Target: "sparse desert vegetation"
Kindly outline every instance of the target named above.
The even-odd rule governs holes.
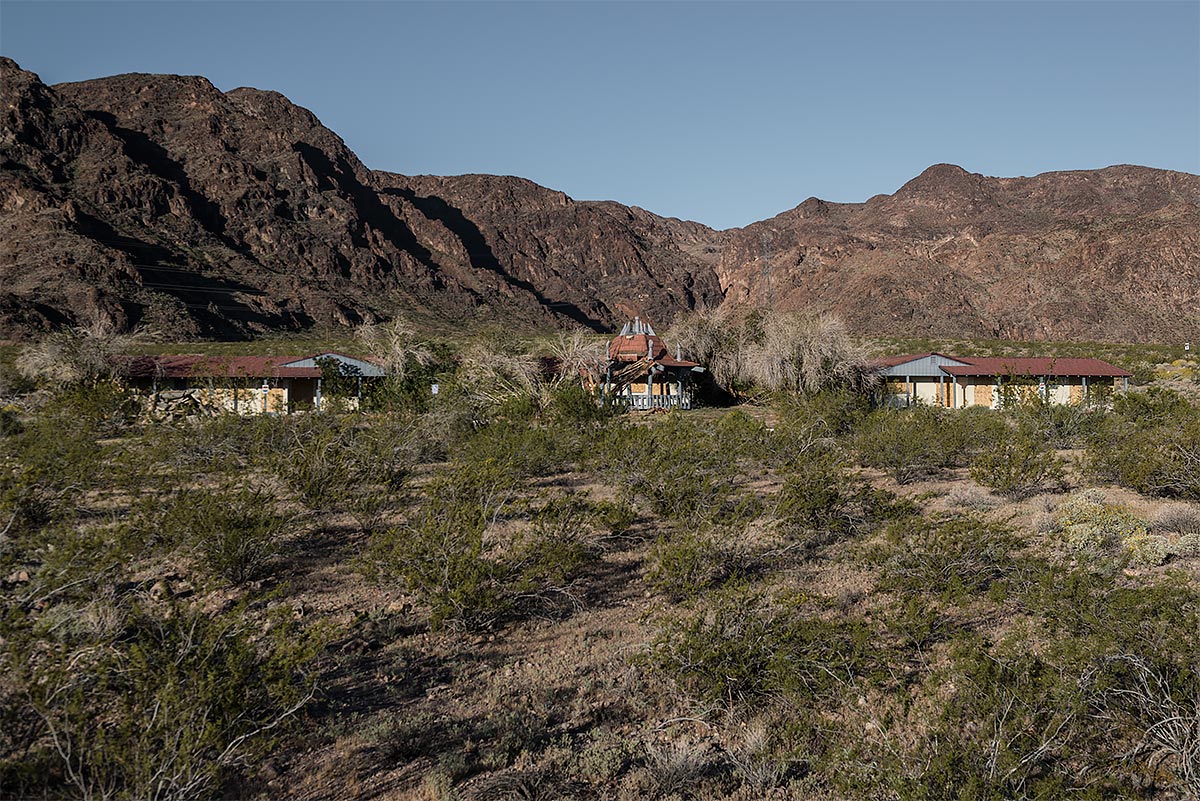
[[[46,361],[95,353],[86,342],[43,352],[29,379],[4,362],[0,444],[0,784],[6,797],[162,798],[995,799],[1196,798],[1200,784],[1200,410],[1188,396],[1157,385],[1114,398],[1111,408],[1051,407],[1030,399],[1004,410],[870,409],[857,376],[834,365],[850,349],[808,350],[818,367],[777,370],[764,351],[787,337],[784,327],[745,335],[762,362],[737,378],[759,405],[638,415],[599,405],[554,368],[541,369],[524,342],[429,343],[403,328],[374,333],[403,368],[357,409],[282,416],[218,416],[150,422],[127,390],[96,369],[46,381]],[[559,364],[587,351],[586,342],[557,341]]]

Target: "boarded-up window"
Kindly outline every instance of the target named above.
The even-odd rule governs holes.
[[[993,387],[989,384],[976,384],[974,387],[974,404],[991,407],[993,398]]]

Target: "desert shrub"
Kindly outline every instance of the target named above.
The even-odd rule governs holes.
[[[740,410],[733,410],[725,414],[718,420],[711,433],[715,440],[715,445],[730,458],[759,459],[767,452],[770,435],[764,423]]]
[[[466,441],[457,458],[464,463],[478,463],[489,461],[504,465],[516,475],[527,478],[546,476],[566,471],[580,458],[580,441],[576,433],[566,428],[553,428],[523,422],[497,421],[483,427]]]
[[[693,788],[706,772],[710,764],[710,758],[705,743],[683,740],[676,740],[658,744],[647,744],[645,762],[652,794],[656,798],[665,798],[676,797],[684,791]]]
[[[823,437],[844,437],[854,432],[869,412],[869,399],[867,394],[847,389],[827,389],[818,392],[793,395],[781,395],[776,402],[781,418],[779,429],[786,429],[793,426],[814,427]]]
[[[109,320],[98,317],[87,325],[57,331],[22,349],[14,365],[25,377],[52,385],[63,386],[97,384],[113,377],[116,363],[114,357],[132,343],[131,338],[117,333],[116,328]]]
[[[828,544],[844,536],[858,534],[883,521],[905,517],[915,512],[911,503],[899,500],[892,492],[876,489],[859,477],[851,474],[837,456],[828,451],[818,451],[793,461],[783,475],[783,484],[775,499],[775,512],[785,533],[792,537],[805,536],[810,546]]]
[[[341,418],[331,415],[308,415],[293,422],[270,447],[272,466],[277,474],[311,509],[322,510],[348,507],[361,513],[385,503],[389,497],[405,488],[415,457],[407,442],[408,430],[381,419],[367,426],[353,418]]]
[[[737,461],[721,450],[717,439],[683,414],[667,414],[662,421],[612,432],[594,456],[605,476],[625,490],[628,496],[644,500],[656,515],[690,525],[709,523],[732,525],[757,514],[756,498],[741,490],[737,482],[740,472]]]
[[[24,427],[17,409],[13,407],[4,407],[0,409],[0,437],[10,436],[21,433]]]
[[[1122,542],[1123,547],[1130,560],[1130,564],[1136,567],[1151,567],[1159,565],[1165,562],[1171,552],[1170,544],[1166,538],[1160,535],[1147,534],[1143,536],[1134,535],[1124,538]]]
[[[601,501],[592,504],[597,525],[610,537],[623,537],[627,535],[637,519],[637,512],[631,505],[623,501]]]
[[[734,390],[755,386],[774,392],[817,392],[823,389],[843,387],[857,389],[870,384],[871,374],[865,367],[867,360],[862,349],[849,335],[844,323],[835,317],[740,309],[726,304],[714,310],[698,310],[678,318],[666,337],[679,344],[685,355],[707,366],[719,384]]]
[[[531,512],[529,526],[514,539],[503,559],[506,589],[518,605],[526,608],[535,607],[552,610],[565,607],[577,608],[582,604],[572,584],[584,565],[587,554],[585,539],[593,529],[596,513],[581,496],[565,494],[553,498]]]
[[[890,524],[884,531],[885,545],[873,552],[872,559],[882,566],[882,586],[913,592],[921,592],[953,600],[968,598],[1004,584],[1018,572],[1021,564],[1014,554],[1023,544],[1010,528],[973,515],[954,515],[928,519],[914,519]]]
[[[1149,535],[1145,523],[1120,505],[1108,503],[1102,492],[1093,489],[1073,494],[1056,509],[1055,518],[1060,531],[1064,534],[1068,546],[1074,550],[1094,554],[1102,554],[1130,542],[1134,550],[1144,550],[1145,540]],[[1153,552],[1154,546],[1149,546],[1146,556]]]
[[[372,552],[376,563],[384,578],[395,576],[402,579],[408,589],[429,605],[432,624],[438,626],[448,623],[485,624],[505,613],[509,605],[501,584],[501,566],[487,558],[484,547],[483,533],[488,521],[485,513],[478,505],[455,498],[455,488],[449,481],[426,489],[426,500],[415,517],[402,528],[378,533],[372,539]]]
[[[660,537],[651,551],[651,567],[647,576],[655,587],[676,600],[688,598],[746,575],[750,568],[748,554],[729,544],[728,537],[710,530],[687,530]]]
[[[948,439],[947,432],[954,430],[946,425],[952,414],[928,407],[918,407],[902,411],[886,409],[877,410],[864,419],[854,438],[854,446],[861,464],[889,472],[899,484],[906,484],[920,477],[956,463],[960,453],[959,444]]]
[[[1063,665],[1074,660],[1032,652],[1019,638],[993,645],[968,636],[953,647],[950,667],[940,682],[949,691],[922,742],[921,768],[908,775],[895,769],[888,782],[900,799],[939,799],[1066,798],[1078,784],[1070,760],[1083,755],[1102,764],[1090,742],[1085,693],[1077,678]]]
[[[121,636],[79,647],[39,640],[35,625],[5,631],[11,638],[3,658],[7,675],[24,687],[24,714],[40,719],[50,737],[41,740],[63,779],[79,797],[154,799],[211,797],[227,774],[265,752],[287,721],[305,705],[313,692],[313,662],[320,645],[320,634],[302,632],[281,618],[268,638],[256,638],[241,606],[213,618],[184,607],[174,607],[167,616],[135,604],[131,606]]]
[[[282,549],[282,538],[295,523],[290,516],[280,514],[276,497],[267,488],[226,486],[216,490],[188,490],[181,494],[165,518],[165,525],[178,529],[182,542],[196,549],[204,570],[234,584],[241,584],[259,576],[270,561]]]
[[[591,785],[604,785],[613,781],[630,768],[635,756],[634,746],[628,738],[602,729],[592,729],[586,734],[587,738],[576,754],[574,774]]]
[[[1092,704],[1098,713],[1106,716],[1118,726],[1136,733],[1141,741],[1139,751],[1153,753],[1153,763],[1166,768],[1171,779],[1170,784],[1185,797],[1200,797],[1200,693],[1200,674],[1194,661],[1182,663],[1152,655],[1124,652],[1110,654],[1088,679],[1088,687],[1092,692]]]
[[[1015,407],[1006,410],[1026,433],[1053,448],[1072,448],[1094,434],[1103,421],[1104,411],[1101,405],[1096,403],[1072,404],[1053,403],[1042,399],[1040,395],[1036,394],[1024,397]]]
[[[1189,533],[1180,536],[1174,547],[1174,552],[1181,557],[1200,557],[1200,533]]]
[[[612,397],[602,398],[584,388],[581,384],[570,381],[565,381],[553,390],[546,410],[546,417],[558,425],[580,425],[592,427],[601,425],[612,418],[624,412],[624,406],[614,402]]]
[[[818,694],[835,693],[850,677],[867,675],[882,655],[868,625],[858,620],[831,620],[786,605],[774,609],[760,596],[742,592],[720,599],[710,608],[666,624],[653,645],[651,663],[674,679],[687,694],[705,701],[724,703],[734,708],[769,697],[786,698],[794,702],[811,702]]]
[[[426,411],[414,417],[406,441],[409,453],[415,461],[427,463],[445,460],[475,433],[479,421],[477,413],[463,397],[452,395],[448,397],[441,397]]]
[[[970,485],[961,485],[954,487],[946,493],[945,500],[947,506],[979,512],[997,507],[1002,501],[987,491]]]
[[[1022,498],[1036,493],[1044,487],[1061,483],[1064,476],[1064,466],[1062,460],[1042,441],[1023,430],[1007,430],[989,444],[988,448],[974,457],[970,469],[970,475],[976,482],[1010,498]]]
[[[335,508],[348,497],[362,477],[361,464],[356,446],[356,431],[353,426],[330,415],[313,415],[297,424],[292,433],[294,440],[292,446],[275,450],[274,465],[278,476],[296,492],[305,505],[317,510],[326,510]]]
[[[1163,509],[1157,514],[1151,524],[1151,529],[1157,532],[1170,532],[1182,535],[1193,534],[1200,534],[1200,508],[1189,506],[1172,506]]]
[[[585,561],[583,537],[593,526],[592,514],[578,498],[567,496],[532,510],[527,524],[502,536],[484,537],[490,526],[513,513],[516,508],[518,483],[512,472],[494,462],[456,467],[425,485],[423,502],[404,526],[374,534],[368,555],[369,571],[379,581],[400,580],[429,607],[433,626],[484,627],[507,615],[535,607],[544,609],[579,604],[571,583]]]
[[[1087,443],[1086,464],[1090,472],[1099,479],[1118,483],[1145,494],[1193,498],[1200,498],[1200,410],[1178,393],[1153,388],[1144,392],[1122,393],[1114,402],[1113,411]]]

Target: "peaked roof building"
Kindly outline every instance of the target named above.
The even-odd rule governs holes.
[[[624,325],[620,333],[611,340],[607,349],[608,362],[602,391],[636,409],[673,408],[690,409],[692,402],[690,387],[694,374],[705,372],[698,363],[683,359],[678,349],[672,354],[663,339],[656,334],[649,322],[636,317]]]

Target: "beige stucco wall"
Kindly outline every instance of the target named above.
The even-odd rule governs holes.
[[[260,387],[249,388],[217,387],[200,389],[200,396],[205,403],[223,410],[240,414],[259,414],[264,412],[264,394]],[[265,411],[275,413],[286,413],[288,409],[289,394],[286,386],[270,387],[265,396]]]

